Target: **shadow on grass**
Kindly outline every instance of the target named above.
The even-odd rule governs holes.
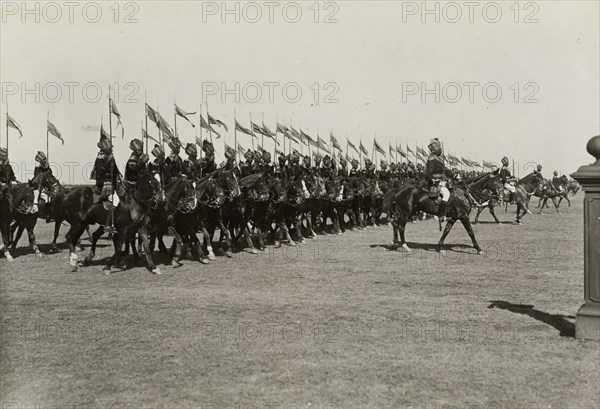
[[[567,320],[567,318],[573,319],[576,317],[557,314],[551,314],[535,309],[533,305],[515,304],[505,301],[490,301],[491,303],[487,308],[497,308],[519,314],[526,315],[536,320],[544,323],[553,327],[559,331],[561,337],[575,338],[575,324]]]
[[[407,242],[408,247],[414,252],[420,250],[431,252],[437,252],[437,244],[423,243],[415,243]],[[462,244],[452,244],[454,245],[445,244],[441,249],[461,253],[471,254],[474,251],[465,251],[468,250],[474,250],[472,245]],[[398,244],[372,244],[368,247],[373,248],[383,248],[389,251],[398,251],[405,252]]]

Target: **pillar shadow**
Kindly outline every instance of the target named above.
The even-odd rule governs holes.
[[[576,318],[573,316],[567,316],[559,314],[551,314],[535,309],[533,305],[515,304],[505,301],[490,301],[491,303],[487,308],[497,308],[519,314],[526,315],[536,320],[544,323],[553,327],[559,331],[561,337],[575,338],[575,324],[567,320],[567,318],[572,319]]]

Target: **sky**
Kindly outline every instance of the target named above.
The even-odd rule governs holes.
[[[357,145],[360,140],[371,154],[374,138],[387,150],[388,144],[425,148],[433,136],[442,139],[445,151],[474,160],[497,162],[505,155],[515,161],[515,173],[523,177],[539,162],[548,178],[553,170],[568,174],[593,161],[584,149],[588,139],[600,133],[600,10],[598,1],[478,2],[343,1],[339,2],[240,2],[146,1],[142,2],[75,2],[73,7],[63,2],[2,2],[0,33],[0,77],[2,84],[0,126],[1,146],[6,147],[6,109],[23,130],[23,137],[9,127],[9,155],[19,180],[31,178],[36,150],[46,150],[46,116],[61,131],[65,144],[50,135],[49,157],[56,174],[65,183],[86,183],[96,154],[100,123],[109,126],[108,93],[109,83],[124,126],[124,140],[113,116],[112,120],[116,158],[122,167],[130,153],[129,140],[141,137],[145,100],[174,126],[174,103],[189,112],[207,111],[230,126],[214,143],[221,161],[224,143],[234,145],[233,116],[244,126],[263,121],[273,130],[277,120],[328,140],[331,131],[344,147],[346,138]],[[199,131],[180,117],[176,128],[183,143],[193,142]],[[238,144],[252,148],[251,137],[237,133]],[[148,134],[158,137],[155,125],[148,124]],[[272,152],[274,142],[266,141],[264,146]],[[189,117],[197,126],[198,114]]]

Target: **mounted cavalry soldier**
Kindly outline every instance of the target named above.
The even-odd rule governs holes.
[[[188,158],[183,161],[183,174],[187,176],[191,180],[199,178],[202,170],[201,162],[197,158],[197,149],[195,143],[188,143],[185,148],[185,151],[188,156]]]
[[[425,169],[425,179],[429,182],[430,196],[433,194],[441,196],[441,201],[438,210],[438,216],[441,223],[445,221],[447,203],[450,198],[450,192],[447,186],[446,177],[452,177],[452,173],[446,169],[444,161],[441,143],[438,138],[433,138],[428,146],[431,153],[428,158]]]
[[[241,176],[244,177],[251,175],[255,173],[256,173],[256,165],[254,162],[254,155],[252,151],[251,150],[247,150],[244,154],[245,161],[241,166]]]
[[[56,187],[58,186],[58,180],[53,175],[52,169],[50,167],[44,152],[38,151],[35,157],[35,160],[37,164],[34,170],[34,179],[41,175],[39,179],[40,185]],[[34,186],[31,181],[30,184],[35,189],[34,194],[34,201],[39,202],[39,198],[45,203],[46,209],[45,213],[47,222],[51,221],[50,213],[49,209],[50,199],[54,197],[55,192],[51,191],[39,191],[39,186]]]
[[[16,178],[12,167],[9,162],[7,149],[3,148],[0,148],[0,191],[2,191],[12,183],[12,182],[16,182]]]
[[[101,138],[97,145],[100,150],[94,164],[91,175],[91,179],[95,179],[96,183],[95,188],[95,193],[99,195],[99,200],[104,202],[104,206],[108,211],[107,219],[105,225],[108,232],[113,234],[115,231],[113,221],[114,208],[113,205],[114,189],[120,173],[112,152],[112,145],[110,140],[106,136]]]
[[[562,185],[560,184],[559,179],[558,172],[555,170],[553,173],[553,178],[550,184],[554,190],[560,194],[563,193],[564,189]]]
[[[533,173],[535,174],[539,174],[541,177],[542,165],[540,164],[539,163]]]
[[[352,159],[351,164],[352,167],[349,172],[349,176],[351,177],[358,176],[359,172],[358,165],[359,167],[359,161],[356,159]]]
[[[175,140],[169,140],[168,144],[171,150],[171,154],[165,159],[165,165],[166,175],[165,177],[169,180],[180,177],[182,175],[183,167],[183,161],[179,155],[180,149],[180,145],[179,141]]]
[[[381,168],[378,174],[378,176],[379,180],[384,181],[385,181],[389,180],[392,173],[392,166],[390,166],[390,170],[388,172],[388,165],[386,161],[382,159],[380,162],[380,168]],[[391,164],[394,165],[394,163]]]
[[[167,185],[170,181],[170,179],[166,171],[165,160],[165,152],[161,145],[155,144],[151,152],[155,158],[152,162],[148,164],[149,171],[154,175],[158,175],[163,185]]]
[[[202,173],[204,175],[214,172],[217,168],[215,161],[215,150],[213,144],[207,140],[203,141],[202,151],[204,152],[204,156],[201,161]]]
[[[133,151],[127,162],[125,168],[124,179],[129,182],[136,183],[138,182],[140,176],[147,171],[148,167],[148,161],[149,159],[147,155],[143,153],[143,142],[139,139],[133,139],[130,143],[129,147]]]
[[[363,174],[368,178],[375,178],[375,165],[369,158],[365,159],[365,167],[363,171]]]
[[[237,165],[236,160],[236,154],[235,150],[232,149],[234,148],[227,147],[227,148],[224,154],[226,160],[223,167],[226,170],[233,170],[237,177],[241,176],[240,175],[240,170]]]
[[[338,170],[338,174],[344,177],[348,177],[347,160],[343,157],[341,155],[339,161],[340,165],[340,169]]]
[[[514,204],[515,193],[516,189],[514,180],[508,167],[509,165],[509,160],[506,156],[501,159],[502,167],[499,172],[499,175],[504,185],[504,189],[509,192],[509,203]]]

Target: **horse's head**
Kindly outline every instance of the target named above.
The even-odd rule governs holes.
[[[40,172],[29,181],[29,185],[35,189],[53,191],[59,183],[57,179],[53,176],[44,172]]]
[[[238,197],[241,193],[239,183],[234,171],[231,170],[219,172],[219,176],[218,180],[227,199],[232,199]]]
[[[305,200],[310,196],[307,188],[305,183],[303,179],[295,179],[297,180],[292,180],[288,182],[287,192],[288,202],[294,205],[297,205],[301,203]]]
[[[216,208],[220,207],[224,204],[226,200],[226,196],[222,186],[217,179],[211,176],[202,185],[201,191],[198,192],[199,200],[205,205],[209,207]],[[198,184],[196,189],[198,190]]]
[[[259,202],[264,202],[268,200],[270,196],[270,192],[269,185],[267,180],[264,176],[260,176],[252,188],[250,193],[252,200]]]
[[[287,190],[283,180],[277,178],[273,178],[270,183],[270,191],[271,199],[276,203],[281,203],[287,200]]]
[[[150,172],[144,172],[139,178],[135,190],[134,197],[139,200],[149,205],[150,207],[155,208],[165,202],[165,193],[161,185],[159,180],[152,176]]]

